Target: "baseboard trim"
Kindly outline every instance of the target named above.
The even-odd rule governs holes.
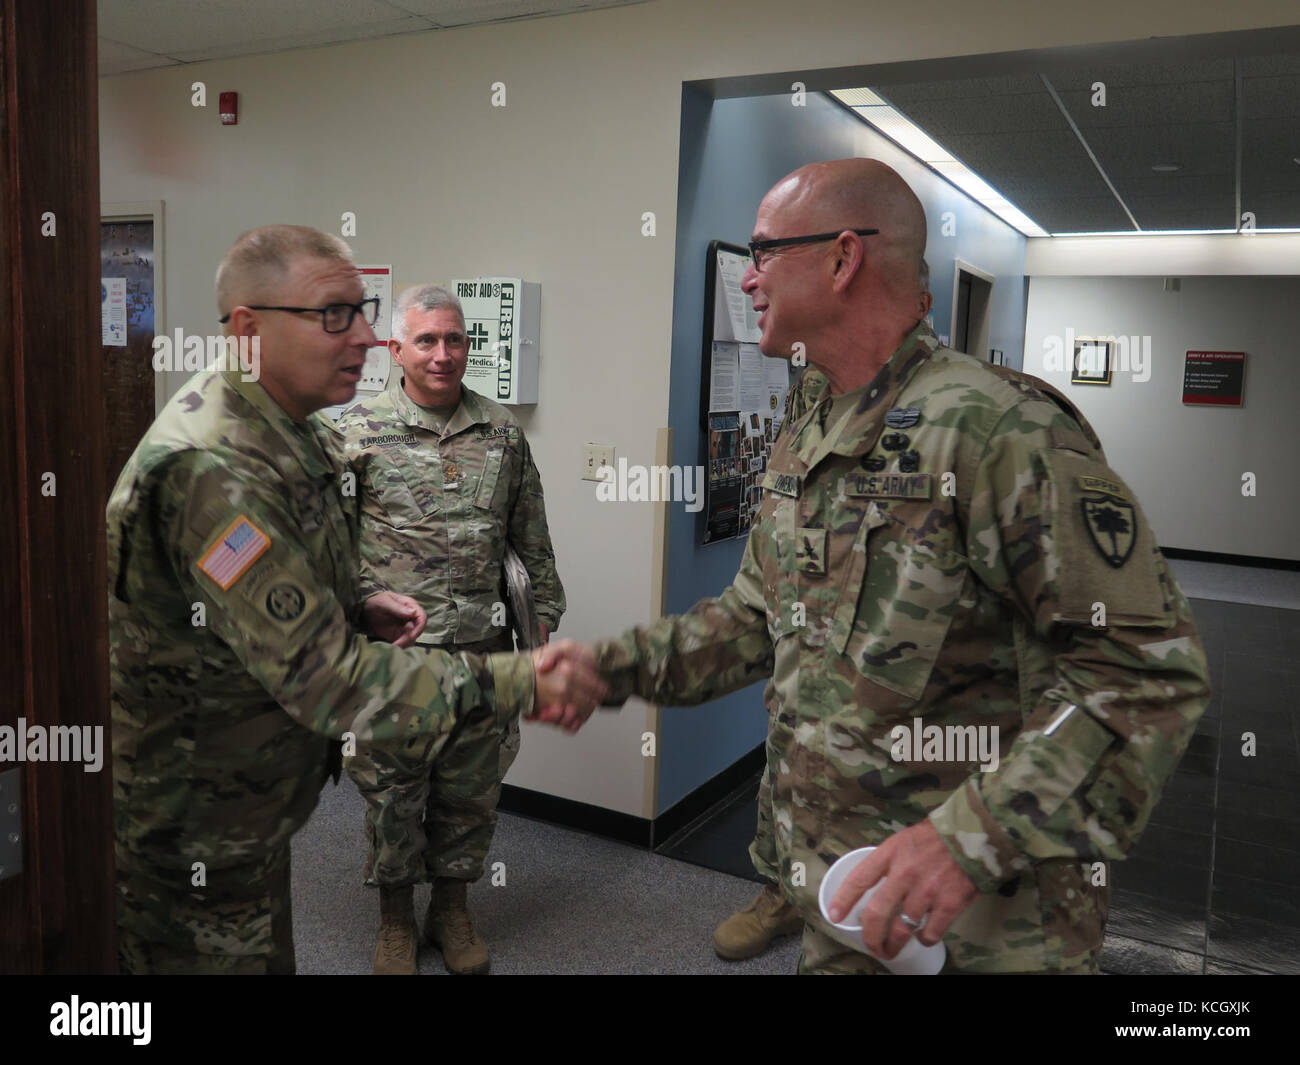
[[[503,784],[498,810],[620,841],[649,849],[653,838],[653,824],[648,819],[611,810],[591,804],[563,798],[508,784]]]
[[[1300,571],[1300,560],[1278,559],[1255,556],[1238,555],[1167,547],[1162,547],[1161,551],[1168,558],[1179,560],[1196,561],[1261,568],[1268,568],[1295,571]]]
[[[693,790],[654,820],[652,846],[657,847],[727,797],[765,765],[765,744],[760,744],[723,771]]]
[[[502,811],[616,840],[647,849],[653,849],[727,796],[765,765],[765,746],[759,745],[731,765],[689,793],[658,817],[652,820],[504,783],[498,808]]]

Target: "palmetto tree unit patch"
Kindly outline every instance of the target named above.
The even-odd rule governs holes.
[[[1091,494],[1080,498],[1085,524],[1094,545],[1105,560],[1114,568],[1122,567],[1131,555],[1136,542],[1136,514],[1134,506],[1123,496],[1123,486],[1114,481],[1092,476],[1079,476],[1078,485]]]

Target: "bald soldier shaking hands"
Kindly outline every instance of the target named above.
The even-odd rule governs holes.
[[[149,429],[117,481],[107,509],[116,853],[120,960],[127,972],[289,973],[295,970],[290,918],[289,841],[313,810],[341,740],[404,745],[410,751],[435,751],[460,719],[479,706],[491,706],[504,729],[516,715],[554,704],[562,718],[587,714],[605,691],[582,652],[570,645],[562,671],[535,679],[533,659],[508,653],[454,655],[411,648],[426,619],[415,601],[386,592],[359,600],[356,499],[336,430],[314,411],[353,398],[377,315],[345,243],[307,227],[269,226],[243,234],[221,263],[215,287],[225,334],[260,344],[260,379],[248,381],[239,370],[205,370],[186,382]]]
[[[749,909],[723,923],[714,937],[719,954],[741,958],[761,951],[778,931],[804,930],[800,972],[884,973],[881,963],[832,939],[818,908],[818,888],[829,866],[853,849],[876,844],[833,901],[840,915],[883,877],[863,914],[863,946],[892,959],[910,937],[947,946],[947,972],[1094,972],[1107,912],[1106,865],[1132,849],[1207,704],[1207,663],[1190,612],[1132,492],[1108,465],[1093,430],[1063,396],[1044,382],[943,347],[923,320],[930,302],[920,278],[927,231],[922,205],[898,174],[878,160],[852,159],[806,166],[778,182],[759,205],[743,289],[760,315],[762,352],[781,359],[805,350],[809,367],[794,392],[765,477],[762,509],[735,580],[719,597],[597,646],[597,662],[617,702],[633,694],[660,704],[700,703],[768,677],[769,730],[753,862],[769,886]],[[902,739],[934,726],[940,735],[989,736],[999,756],[981,759],[973,741],[956,750]],[[585,717],[556,710],[545,717],[572,729]],[[557,646],[539,668],[567,657]]]

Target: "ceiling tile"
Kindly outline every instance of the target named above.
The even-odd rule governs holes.
[[[122,44],[100,36],[98,40],[98,73],[101,77],[164,66],[173,64],[177,61],[166,56],[161,56]]]
[[[1241,62],[1243,76],[1247,78],[1295,75],[1300,75],[1300,56],[1290,55],[1277,55],[1244,58]]]
[[[1043,91],[1041,80],[1035,75],[1019,75],[1007,77],[992,77],[933,82],[921,82],[890,84],[878,90],[896,104],[915,103],[926,100],[961,99],[1039,93]]]
[[[1172,64],[1156,64],[1142,63],[1127,65],[1099,64],[1063,64],[1050,66],[1043,71],[1057,90],[1091,91],[1092,84],[1099,81],[1106,85],[1108,97],[1112,89],[1142,86],[1194,84],[1200,82],[1232,81],[1233,75],[1232,59],[1214,59]]]
[[[952,134],[978,134],[1026,131],[1068,131],[1068,126],[1048,94],[1040,85],[1039,92],[995,97],[954,98],[923,100],[900,104],[892,100],[897,108],[941,143]]]
[[[402,18],[358,26],[341,26],[294,34],[272,39],[245,40],[188,50],[179,50],[172,54],[184,62],[198,62],[240,56],[271,54],[298,48],[318,47],[331,44],[411,32],[433,32],[432,26],[418,18],[410,16]]]
[[[1182,172],[1199,174],[1230,173],[1235,172],[1235,123],[1220,122],[1089,130],[1086,136],[1099,161],[1114,182],[1130,176],[1146,177],[1154,173],[1151,168],[1159,164],[1177,164]]]
[[[205,0],[99,0],[99,32],[111,40],[130,43],[133,47],[165,55],[190,54],[231,46],[261,43],[260,51],[274,51],[267,43],[289,38],[410,18],[408,13],[381,0],[223,0],[218,4]]]
[[[1132,231],[1133,225],[1108,193],[1102,197],[1057,197],[1026,201],[1018,206],[1050,233],[1101,231]]]
[[[1300,74],[1284,76],[1246,79],[1243,85],[1244,113],[1248,119],[1261,118],[1300,117]]]
[[[646,0],[389,0],[404,9],[426,18],[439,27],[450,27],[478,23],[572,13],[578,11],[640,3]]]
[[[1235,118],[1235,94],[1232,79],[1215,82],[1194,82],[1181,85],[1143,85],[1112,88],[1108,87],[1105,106],[1092,106],[1092,93],[1070,90],[1059,93],[1072,118],[1086,134],[1092,129],[1128,126],[1147,127],[1173,123],[1187,123],[1190,117],[1200,122],[1233,122]]]

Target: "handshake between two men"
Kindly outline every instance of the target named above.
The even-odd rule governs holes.
[[[534,708],[527,720],[551,724],[570,732],[578,731],[610,691],[597,672],[594,653],[591,647],[569,640],[559,640],[532,651],[536,677]],[[380,592],[367,599],[364,606],[364,628],[369,635],[400,647],[411,647],[424,630],[427,619],[424,609],[411,597],[391,592]]]

